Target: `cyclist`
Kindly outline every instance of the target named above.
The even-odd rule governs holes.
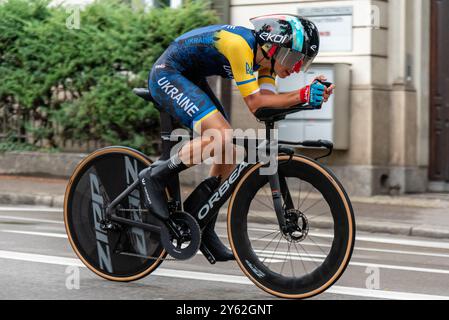
[[[200,135],[208,129],[215,129],[221,132],[221,150],[229,150],[226,145],[232,145],[232,138],[229,134],[230,124],[222,106],[206,82],[206,76],[218,75],[227,78],[234,79],[243,98],[250,111],[254,114],[259,108],[268,107],[287,108],[304,102],[317,107],[327,101],[335,86],[327,88],[317,80],[326,81],[322,75],[306,87],[294,92],[276,94],[275,77],[285,78],[292,74],[308,69],[319,52],[319,32],[312,22],[302,17],[286,14],[259,16],[250,20],[256,30],[230,25],[214,25],[193,30],[177,38],[154,64],[149,77],[149,89],[154,100],[167,112],[186,126],[198,133],[200,137],[183,146],[179,152],[156,166],[145,170],[139,176],[144,193],[145,205],[156,214],[163,218],[169,217],[165,192],[166,182],[170,177],[192,166],[192,155],[198,150],[202,150],[213,141]],[[221,242],[214,230],[216,218],[203,231],[203,239],[218,262],[234,259],[232,252]],[[236,165],[215,163],[210,170],[210,176],[219,176],[225,181]],[[214,158],[225,154],[213,154]]]

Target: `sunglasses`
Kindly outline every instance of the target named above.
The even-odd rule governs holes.
[[[276,51],[274,57],[281,65],[286,67],[294,71],[294,72],[298,72],[300,71],[304,61],[305,56],[304,54],[294,50],[288,48],[282,47]]]

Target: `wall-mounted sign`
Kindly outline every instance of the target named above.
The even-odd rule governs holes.
[[[310,8],[304,8],[298,9],[298,14],[308,18],[316,24],[320,32],[321,39],[320,52],[345,52],[352,51],[352,38],[353,16],[353,7],[314,7]]]

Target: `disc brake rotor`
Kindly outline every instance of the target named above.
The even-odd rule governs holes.
[[[284,235],[289,241],[300,242],[306,239],[309,231],[309,224],[308,220],[304,214],[300,210],[291,209],[286,212],[286,216],[288,223],[289,227],[287,228],[288,232]]]
[[[167,226],[163,225],[161,229],[161,242],[166,252],[174,258],[180,260],[186,260],[195,256],[200,247],[201,241],[201,230],[196,220],[190,214],[183,212],[177,212],[170,216],[171,223],[178,232],[179,236],[175,235],[173,231]]]

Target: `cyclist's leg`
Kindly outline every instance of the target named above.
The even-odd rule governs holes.
[[[212,156],[217,159],[212,166],[210,176],[221,176],[224,181],[236,166],[232,162],[232,155],[236,152],[232,141],[232,137],[225,137],[225,134],[230,135],[232,129],[228,122],[224,110],[219,101],[215,96],[204,78],[198,78],[191,80],[184,75],[166,65],[163,61],[157,61],[152,71],[150,77],[149,86],[153,98],[163,110],[169,113],[183,124],[193,130],[195,130],[199,137],[184,145],[178,154],[180,159],[187,167],[191,167],[204,161]],[[211,132],[220,137],[219,141],[203,134],[207,131]],[[225,156],[226,150],[230,151],[231,155],[226,156],[231,159],[226,161]],[[215,152],[215,146],[217,146],[218,152]],[[203,153],[202,150],[211,151]]]
[[[180,159],[189,166],[203,162],[213,156],[213,161],[210,172],[210,176],[221,176],[222,182],[227,179],[235,167],[235,147],[232,142],[232,129],[229,123],[220,112],[216,112],[200,122],[197,122],[195,129],[200,136],[187,144],[180,150],[179,155]]]
[[[205,129],[197,129],[199,134],[203,134],[206,129],[213,128],[217,130],[221,133],[230,128],[229,124],[223,117],[207,94],[195,84],[173,68],[166,64],[164,59],[159,59],[152,71],[150,75],[149,88],[153,98],[159,105],[159,107],[163,109],[189,128],[193,129],[196,124],[198,128],[201,126]],[[199,154],[201,157],[197,163],[206,160],[207,156],[203,158],[202,149],[213,141],[209,138],[200,137],[182,148],[181,152],[154,168],[150,168],[145,172],[141,176],[142,185],[148,184],[144,187],[146,203],[152,210],[161,210],[161,217],[168,217],[168,211],[162,195],[164,188],[164,183],[173,175],[178,173],[195,164],[190,155],[189,149],[194,154]],[[155,199],[149,199],[152,193],[159,198]],[[218,122],[212,120],[206,121],[208,118],[213,119],[222,119]],[[220,137],[219,144],[226,141]]]
[[[231,143],[225,143],[221,146],[226,146],[227,148],[222,148],[221,157],[223,161],[216,161],[211,167],[209,174],[209,176],[221,176],[223,181],[225,181],[236,167],[236,163],[235,159],[236,154],[236,150],[235,146]],[[232,129],[229,123],[229,118],[224,109],[224,108],[219,100],[215,95],[213,91],[205,78],[201,78],[194,82],[204,91],[214,104],[219,112],[222,114],[226,123],[223,128],[222,121],[215,121],[211,119],[212,123],[208,124],[203,123],[202,126],[207,130],[212,128],[215,129],[221,128],[221,130],[227,130],[229,133]],[[222,142],[228,141],[233,137],[229,137]],[[229,154],[226,153],[227,150]]]
[[[222,113],[217,112],[202,120],[194,129],[201,130],[201,138],[197,141],[192,141],[190,147],[181,149],[180,158],[191,159],[191,155],[190,150],[196,150],[196,148],[208,148],[210,141],[207,132],[212,129],[215,141],[211,142],[213,146],[211,154],[215,159],[214,162],[219,161],[213,164],[210,173],[211,176],[221,176],[223,182],[229,176],[235,167],[234,162],[235,147],[233,141],[232,129],[229,123],[225,118]],[[211,220],[203,231],[203,243],[205,243],[217,261],[226,261],[235,260],[233,253],[222,242],[214,230],[216,221],[218,217],[218,208],[215,214],[215,218]],[[231,154],[230,159],[226,154],[226,150],[230,150]],[[204,159],[208,158],[208,153],[202,153]],[[227,163],[227,158],[231,160]]]
[[[174,162],[190,167],[212,157],[223,160],[226,150],[233,150],[231,126],[224,116],[221,105],[219,105],[195,83],[176,71],[166,67],[161,67],[153,71],[150,80],[150,88],[153,98],[168,112],[186,126],[196,131],[199,137],[183,146],[175,157],[176,161],[171,161],[166,168],[174,167]],[[210,223],[203,233],[203,240],[218,262],[234,259],[232,252],[224,246],[214,231],[214,223]],[[233,169],[233,165],[225,164],[213,165],[211,173],[216,176],[221,175],[223,179],[227,178]],[[212,129],[212,137],[206,133]],[[218,105],[221,110],[216,110]],[[177,173],[185,168],[176,171]]]
[[[231,173],[235,167],[233,159],[236,153],[235,147],[232,141],[232,129],[228,121],[228,118],[220,102],[210,88],[205,78],[195,83],[205,92],[217,108],[219,112],[212,115],[207,118],[202,120],[200,124],[196,125],[195,129],[200,131],[202,139],[197,142],[192,142],[191,150],[195,150],[196,147],[192,144],[198,143],[198,148],[202,150],[207,147],[209,142],[206,131],[212,129],[216,132],[215,136],[220,140],[215,145],[219,150],[212,149],[212,153],[216,160],[212,165],[209,176],[221,176],[223,182]],[[222,242],[214,230],[218,214],[216,214],[214,219],[212,219],[203,231],[203,241],[214,256],[217,261],[224,261],[235,260],[233,253]],[[187,148],[185,148],[182,156],[186,156],[187,160],[191,159]],[[225,153],[227,149],[229,154]],[[206,159],[207,153],[204,157]]]

